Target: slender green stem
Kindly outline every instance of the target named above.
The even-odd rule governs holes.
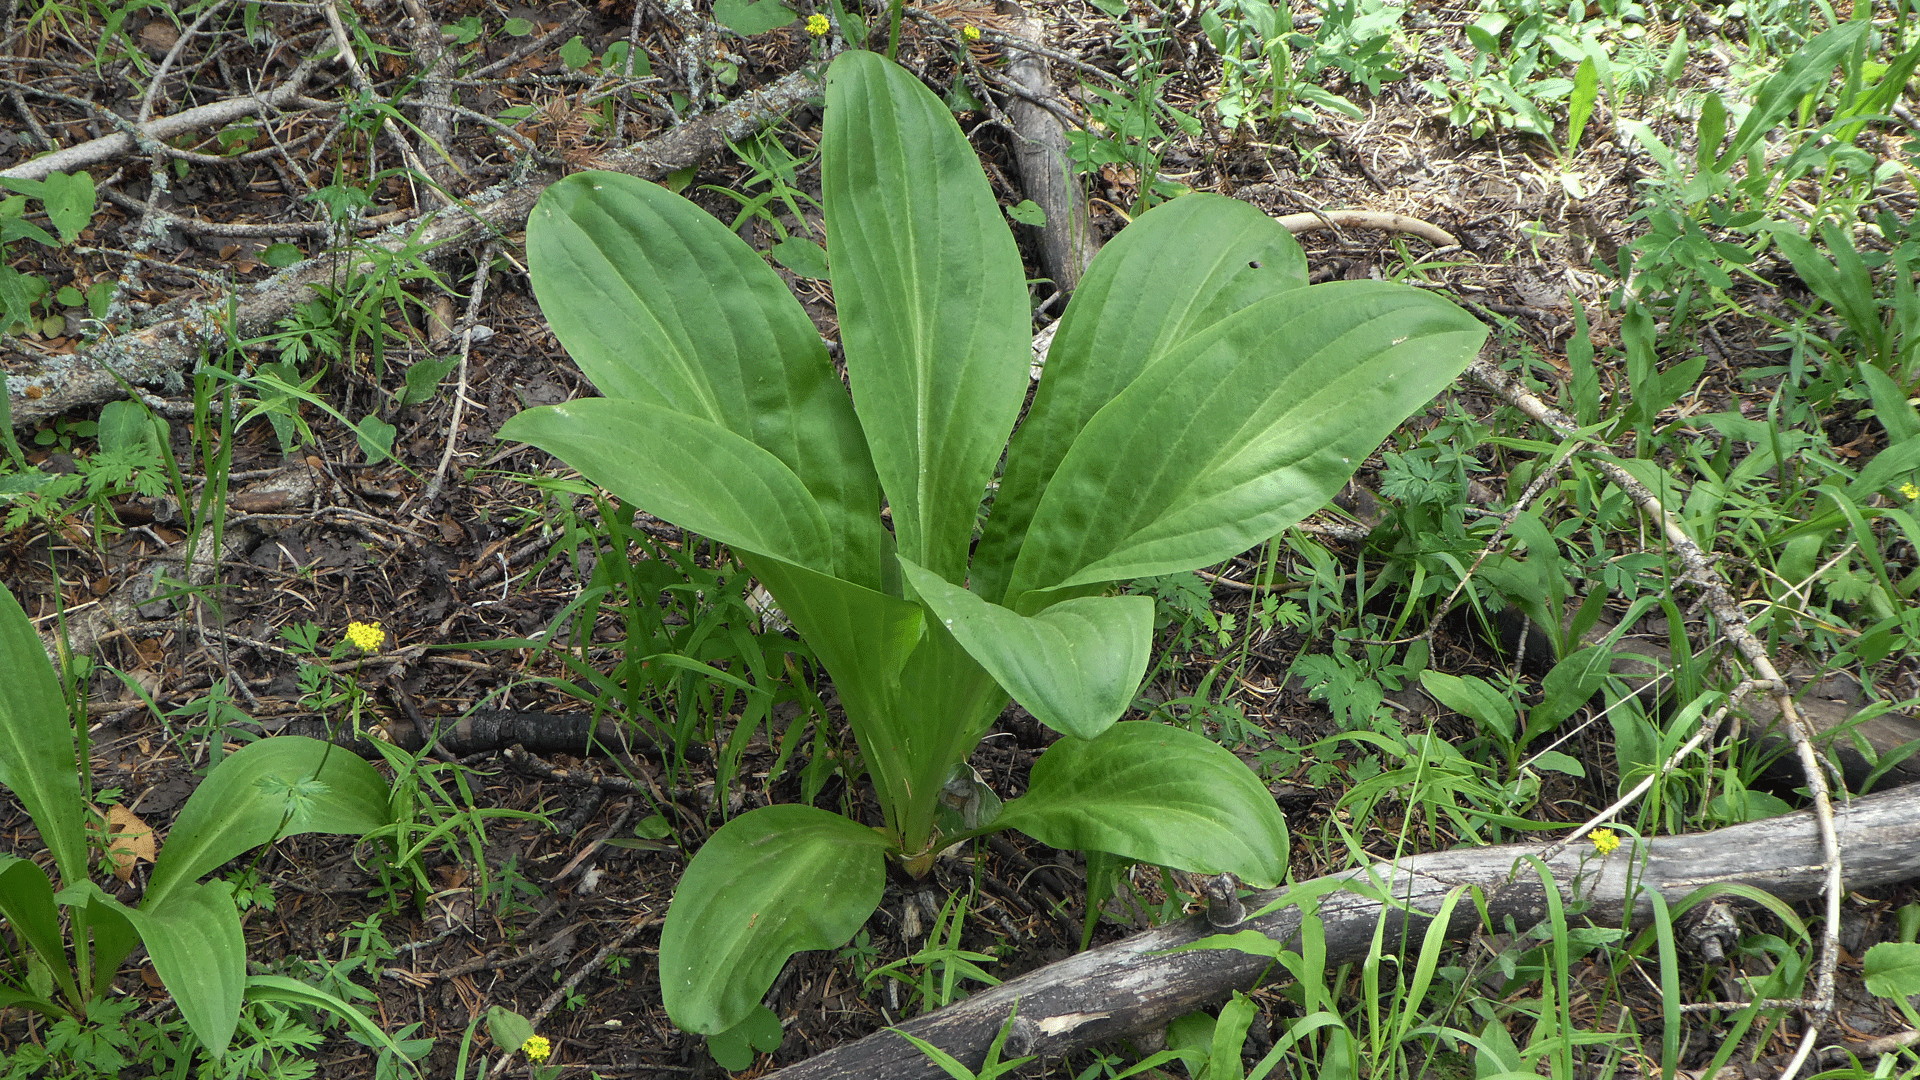
[[[889,41],[886,55],[889,60],[894,60],[897,56],[903,8],[903,0],[892,0],[890,8],[890,20]]]

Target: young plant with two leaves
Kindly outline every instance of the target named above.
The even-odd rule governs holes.
[[[1031,311],[1016,244],[969,145],[946,107],[910,74],[872,52],[847,52],[827,74],[822,179],[831,273],[849,382],[841,382],[810,318],[763,260],[705,211],[655,185],[602,171],[573,175],[546,190],[528,223],[533,288],[554,331],[603,396],[519,413],[499,434],[546,449],[631,504],[729,546],[766,587],[833,677],[884,819],[876,828],[812,806],[776,805],[739,815],[712,835],[686,869],[664,928],[659,962],[666,1008],[683,1029],[721,1034],[749,1015],[791,953],[843,945],[878,906],[888,858],[918,877],[940,850],[992,830],[1015,828],[1045,843],[1272,885],[1286,873],[1285,822],[1262,783],[1227,750],[1186,729],[1118,720],[1131,704],[1149,658],[1153,605],[1149,596],[1111,595],[1116,582],[1201,568],[1253,547],[1323,505],[1382,438],[1460,373],[1485,337],[1481,325],[1452,304],[1414,289],[1361,281],[1306,287],[1304,255],[1284,229],[1248,205],[1204,194],[1178,198],[1142,216],[1098,255],[1067,311],[975,549],[975,523],[1029,386]],[[1037,760],[1026,794],[1001,804],[965,763],[1010,697],[1063,736]]]
[[[373,766],[319,740],[289,735],[260,740],[223,759],[193,791],[170,830],[138,906],[123,903],[91,879],[89,834],[97,825],[80,770],[86,759],[85,729],[72,724],[61,687],[30,621],[10,591],[0,586],[0,671],[7,673],[7,687],[0,695],[0,780],[34,820],[62,885],[57,893],[47,871],[30,859],[0,854],[0,911],[14,940],[0,971],[0,1006],[20,1006],[53,1018],[87,1021],[89,1003],[107,997],[122,961],[142,943],[193,1035],[216,1061],[226,1052],[246,1000],[266,1000],[334,1011],[378,1046],[388,1037],[345,1001],[289,978],[247,974],[244,929],[228,882],[200,879],[239,855],[281,837],[314,831],[360,835],[389,824],[389,788]]]

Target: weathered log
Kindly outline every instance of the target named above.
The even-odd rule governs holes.
[[[1093,234],[1086,200],[1069,166],[1066,137],[1061,122],[1052,112],[1020,96],[1009,97],[1005,112],[1014,125],[1014,155],[1026,196],[1043,209],[1046,221],[1037,230],[1041,266],[1063,294],[1071,295],[1099,246]],[[1008,53],[1006,73],[1036,100],[1055,95],[1045,58],[1032,52],[1016,51]],[[1005,2],[1000,9],[1015,16],[1016,35],[1039,45],[1041,41],[1041,26],[1015,4]]]
[[[141,329],[104,337],[71,355],[31,355],[14,362],[6,380],[15,426],[29,427],[74,408],[124,397],[124,383],[177,390],[182,384],[181,371],[199,360],[205,350],[224,348],[229,327],[242,340],[266,333],[298,303],[311,299],[310,286],[333,284],[342,269],[329,257],[302,262],[261,283],[237,291],[231,316],[226,298],[180,300],[161,307],[154,322]],[[819,95],[821,75],[809,66],[644,143],[603,155],[590,164],[652,180],[696,164]],[[445,260],[471,244],[518,231],[552,176],[541,176],[478,195],[368,243],[396,252],[411,249],[430,262]],[[375,265],[368,260],[354,269],[372,273]]]
[[[1018,1004],[1004,1056],[1064,1054],[1102,1041],[1154,1028],[1279,970],[1264,958],[1233,950],[1169,951],[1218,932],[1196,916],[1048,966],[898,1027],[978,1068],[995,1036]],[[1708,884],[1739,882],[1793,902],[1819,896],[1825,883],[1819,834],[1811,811],[1719,830],[1625,844],[1604,858],[1582,843],[1545,863],[1564,901],[1590,904],[1579,917],[1603,926],[1646,925],[1655,910],[1647,890],[1658,890],[1670,905]],[[1332,891],[1319,904],[1329,966],[1363,960],[1384,917],[1390,950],[1409,937],[1416,943],[1450,891],[1463,885],[1483,890],[1494,925],[1534,926],[1547,918],[1546,892],[1538,870],[1526,861],[1546,849],[1542,843],[1435,852],[1320,879],[1308,886],[1352,884],[1394,897],[1393,907],[1354,891]],[[1878,885],[1920,875],[1920,788],[1903,788],[1835,808],[1848,886]],[[885,1030],[781,1070],[779,1080],[850,1080],[855,1077],[940,1078],[946,1073],[899,1035]],[[1294,942],[1303,917],[1291,904],[1236,925],[1233,931],[1256,930],[1277,941]],[[1446,933],[1456,941],[1472,935],[1480,925],[1473,903],[1458,903]],[[1245,897],[1247,910],[1258,912],[1283,894],[1277,889]]]

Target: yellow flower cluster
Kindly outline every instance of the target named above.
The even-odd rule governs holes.
[[[823,14],[812,14],[806,21],[807,32],[814,37],[824,37],[829,33],[831,28],[829,19]]]
[[[363,652],[373,652],[378,650],[385,641],[386,635],[379,622],[365,623],[356,621],[350,623],[346,629],[345,634],[347,641]]]
[[[1622,842],[1620,838],[1613,830],[1605,828],[1594,829],[1588,836],[1597,852],[1602,855],[1607,855],[1619,848]]]
[[[1900,489],[1902,495],[1911,500],[1920,499],[1920,487],[1916,487],[1912,482],[1903,483]]]
[[[965,39],[970,42],[975,42],[981,39],[981,32],[978,26],[968,25],[962,29],[962,34]]]
[[[522,1044],[521,1049],[531,1062],[538,1064],[547,1060],[551,1054],[551,1047],[548,1039],[538,1035],[532,1035]]]

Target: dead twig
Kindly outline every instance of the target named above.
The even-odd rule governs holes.
[[[262,283],[208,300],[189,298],[164,306],[146,327],[99,339],[74,354],[33,357],[39,370],[9,374],[7,381],[15,427],[30,427],[72,409],[125,397],[127,384],[180,388],[182,371],[210,348],[224,348],[230,334],[243,340],[268,332],[294,305],[310,298],[309,286],[330,284],[344,270],[369,274],[378,268],[371,259],[356,258],[348,269],[329,258],[315,258],[289,268]],[[808,66],[646,142],[599,156],[592,165],[653,180],[697,163],[806,103],[820,93],[820,69]],[[536,176],[438,210],[409,230],[366,241],[393,255],[409,249],[428,262],[441,262],[470,246],[520,230],[551,176]]]
[[[447,472],[457,448],[466,402],[470,358],[475,329],[489,272],[498,248],[498,241],[490,241],[484,248],[477,267],[466,310],[461,323],[461,345],[456,386],[446,442],[441,458],[422,500],[430,504],[439,496]]]
[[[137,126],[115,116],[123,130],[25,162],[0,172],[0,177],[43,180],[54,171],[70,172],[119,157],[133,151],[140,142],[160,142],[187,132],[224,125],[245,117],[283,108],[299,99],[319,60],[310,58],[273,89],[263,94],[232,98],[184,110]],[[22,85],[16,89],[46,96],[46,91]],[[222,165],[231,159],[211,158]]]
[[[1785,732],[1795,751],[1814,804],[1825,873],[1826,912],[1816,970],[1815,989],[1801,1042],[1791,1063],[1782,1071],[1781,1080],[1792,1080],[1805,1061],[1832,1006],[1834,972],[1838,960],[1842,866],[1828,783],[1789,687],[1774,666],[1763,643],[1758,640],[1722,576],[1714,568],[1708,555],[1654,493],[1619,464],[1601,454],[1593,458],[1596,468],[1658,523],[1672,550],[1685,569],[1682,579],[1701,589],[1707,606],[1756,676],[1751,687],[1766,688],[1780,712]],[[1572,418],[1547,405],[1523,385],[1482,357],[1475,360],[1468,373],[1537,421],[1567,438],[1579,428]]]

